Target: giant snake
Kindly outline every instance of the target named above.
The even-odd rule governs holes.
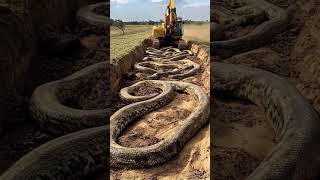
[[[219,37],[215,37],[215,34],[211,35],[214,37],[211,43],[211,50],[212,54],[215,54],[225,58],[248,50],[256,48],[263,45],[267,43],[277,34],[283,31],[287,27],[289,19],[288,18],[288,14],[294,9],[294,5],[288,8],[288,12],[266,1],[262,0],[240,0],[236,2],[243,5],[235,9],[235,14],[241,14],[234,17],[229,15],[229,11],[225,12],[222,10],[217,10],[217,12],[222,12],[216,14],[214,19],[220,20],[220,22],[213,23],[211,31],[216,33],[221,36],[221,32],[229,28],[242,25],[246,25],[250,22],[261,21],[261,24],[257,26],[254,30],[243,36],[226,40],[213,40],[215,39],[219,39]],[[225,0],[220,1],[225,2]]]
[[[110,117],[110,153],[111,158],[110,165],[113,167],[122,167],[141,168],[159,165],[167,161],[178,153],[183,147],[195,134],[203,126],[208,123],[209,111],[210,103],[208,95],[198,86],[190,83],[174,81],[147,80],[139,82],[127,88],[122,89],[120,93],[122,98],[135,103],[126,106],[119,110]],[[116,142],[121,133],[128,125],[132,121],[141,116],[159,108],[169,103],[174,97],[173,90],[181,90],[189,94],[195,98],[197,102],[197,107],[183,122],[179,129],[171,133],[171,135],[158,143],[147,147],[139,148],[129,148],[120,145]],[[157,95],[157,94],[142,96],[135,96],[130,94],[134,88],[146,83],[155,88],[161,89],[161,93]]]
[[[103,73],[108,73],[107,69],[108,65],[105,61],[90,66],[63,79],[56,81],[44,84],[36,88],[30,101],[30,113],[39,124],[41,128],[54,135],[64,135],[46,143],[33,150],[21,158],[0,177],[0,179],[78,179],[97,172],[101,172],[106,169],[108,164],[106,155],[108,151],[109,144],[108,123],[108,117],[110,113],[110,109],[90,110],[74,109],[63,104],[66,99],[76,97],[80,93],[82,89],[99,80]]]
[[[32,179],[80,179],[96,173],[106,171],[108,167],[108,161],[106,156],[109,150],[109,130],[108,119],[110,112],[110,108],[93,110],[76,109],[65,105],[65,101],[79,97],[79,94],[101,79],[102,76],[107,74],[109,66],[107,62],[102,62],[90,66],[67,77],[62,79],[44,84],[35,89],[30,101],[30,112],[32,117],[38,122],[40,127],[50,133],[59,137],[40,146],[25,155],[6,171],[2,175],[0,178],[6,180],[10,179],[15,180]],[[98,5],[92,5],[80,9],[78,13],[78,19],[83,20],[82,16],[89,18],[88,24],[96,26],[103,29],[108,26],[105,17],[97,18],[97,22],[91,22],[96,20],[91,17],[93,8]]]
[[[200,65],[187,58],[193,53],[189,50],[185,50],[181,51],[179,49],[170,47],[163,48],[159,50],[148,47],[146,52],[147,56],[143,58],[143,62],[135,63],[134,67],[137,71],[142,72],[148,74],[152,74],[145,77],[147,79],[159,79],[162,77],[169,79],[182,79],[196,74],[200,69]]]
[[[120,109],[110,117],[110,166],[118,168],[145,168],[163,164],[179,153],[184,146],[204,125],[208,123],[210,102],[208,96],[201,87],[191,83],[176,81],[172,81],[189,77],[196,74],[200,69],[200,65],[191,60],[193,53],[188,50],[181,50],[171,47],[167,47],[159,49],[154,49],[150,47],[146,50],[146,55],[142,62],[135,63],[134,67],[137,72],[150,73],[151,75],[147,76],[146,79],[156,79],[165,78],[165,80],[144,80],[125,88],[120,91],[120,96],[122,100],[132,103]],[[174,97],[174,91],[182,91],[192,96],[197,101],[197,107],[183,122],[179,129],[174,132],[163,140],[153,145],[140,148],[131,148],[125,147],[117,143],[118,138],[128,125],[138,118],[150,112],[158,109],[169,103]],[[155,93],[139,96],[133,95],[140,87],[151,87],[155,89],[161,90],[161,93]]]
[[[257,180],[268,179],[272,180],[291,179],[317,179],[320,168],[319,153],[320,149],[316,141],[319,137],[320,132],[319,121],[319,117],[313,108],[307,101],[291,83],[275,74],[258,69],[243,66],[211,61],[211,88],[213,93],[217,91],[225,91],[236,97],[249,100],[256,104],[266,113],[267,117],[274,129],[277,139],[277,144],[254,171],[246,178],[249,180]],[[287,24],[288,18],[287,12],[269,3],[259,0],[260,5],[254,8],[268,8],[264,11],[268,14],[269,20],[256,27],[253,31],[243,37],[227,40],[212,41],[214,55],[219,56],[223,58],[258,47],[270,41],[271,37],[283,31]],[[253,1],[244,1],[248,3],[253,3]],[[216,25],[216,28],[223,28]],[[266,6],[260,6],[261,4]]]

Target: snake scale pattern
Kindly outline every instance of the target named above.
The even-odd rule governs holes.
[[[258,16],[258,14],[265,13],[268,18],[259,25],[252,31],[244,36],[226,40],[222,40],[220,36],[211,42],[213,49],[213,55],[222,59],[220,63],[211,60],[211,92],[222,91],[227,92],[236,97],[250,100],[262,109],[266,114],[267,118],[275,131],[277,139],[277,144],[254,171],[246,178],[249,180],[275,180],[290,179],[294,180],[305,179],[318,179],[318,175],[320,168],[320,149],[317,142],[320,132],[319,119],[318,115],[313,108],[292,84],[282,77],[266,71],[241,65],[236,65],[223,63],[223,59],[261,46],[271,41],[272,37],[281,32],[286,28],[290,12],[295,7],[289,7],[287,11],[273,5],[263,0],[255,1],[248,0],[242,1],[230,1],[233,2],[244,3],[244,6],[235,10],[237,11],[249,8],[253,14],[252,16],[248,15],[232,21],[227,21],[232,23],[223,23],[226,18],[231,18],[217,9],[216,13],[216,23],[213,30],[218,33],[222,29],[227,29],[234,24],[244,23],[248,20]],[[223,10],[223,3],[231,3],[229,1],[221,0],[219,5]]]
[[[167,161],[178,153],[183,147],[196,133],[203,126],[208,123],[210,102],[208,96],[201,87],[190,83],[175,81],[144,80],[146,81],[141,81],[129,87],[122,89],[120,93],[122,99],[124,99],[134,103],[131,104],[122,108],[112,115],[110,119],[110,154],[111,158],[110,165],[113,167],[124,168],[122,167],[138,168],[153,167],[151,166],[159,165]],[[134,120],[169,103],[174,97],[174,90],[184,91],[192,96],[196,99],[198,107],[184,120],[183,125],[164,140],[150,146],[141,148],[129,148],[120,145],[116,142],[122,131]],[[143,96],[135,96],[130,94],[130,91],[143,84],[147,84],[150,86],[161,90],[161,94],[155,94]]]
[[[274,36],[282,31],[287,28],[288,22],[288,12],[266,1],[262,0],[232,0],[233,4],[237,4],[237,8],[232,12],[223,8],[223,4],[230,4],[230,2],[225,0],[216,1],[212,1],[213,6],[217,5],[217,9],[213,15],[213,22],[211,26],[212,37],[213,37],[211,44],[211,53],[218,55],[224,58],[246,51],[259,47],[269,42]],[[249,33],[240,37],[223,40],[219,40],[223,35],[223,31],[230,29],[237,26],[244,25],[248,24],[249,22],[258,23],[262,23]],[[288,11],[293,11],[291,10],[295,7],[293,6],[288,9]]]
[[[204,125],[208,123],[209,117],[209,113],[210,101],[208,96],[201,87],[191,83],[175,81],[195,75],[200,69],[200,65],[192,61],[193,53],[189,50],[181,50],[171,47],[166,47],[159,49],[154,49],[150,47],[146,49],[146,55],[141,62],[136,63],[134,67],[137,72],[148,74],[144,80],[125,88],[120,91],[120,96],[123,101],[130,102],[130,104],[120,109],[110,117],[110,166],[118,168],[143,168],[150,167],[162,164],[166,162],[176,155],[184,146]],[[192,96],[197,102],[197,107],[183,122],[181,127],[163,140],[153,145],[140,148],[130,148],[122,146],[117,143],[117,139],[129,124],[136,119],[150,112],[160,108],[171,102],[174,97],[174,91],[182,91]],[[139,96],[133,94],[139,87],[146,87],[160,90],[160,93],[155,93]]]
[[[108,152],[109,143],[108,124],[108,117],[110,113],[110,109],[86,110],[70,108],[62,103],[68,98],[77,97],[81,89],[96,82],[103,73],[108,73],[106,61],[90,66],[63,79],[56,81],[44,84],[36,88],[30,101],[30,111],[33,118],[37,121],[41,128],[52,134],[61,136],[42,145],[28,153],[19,160],[2,175],[0,179],[62,179],[77,179],[84,177],[93,173],[100,172],[106,169],[108,164],[105,156]]]
[[[163,77],[170,79],[175,79],[177,80],[192,76],[197,73],[200,69],[200,65],[187,58],[189,56],[193,54],[190,50],[186,50],[180,51],[179,49],[170,47],[163,48],[159,50],[149,47],[146,52],[147,56],[143,60],[143,62],[135,63],[134,67],[137,71],[142,72],[148,74],[152,74],[145,77],[147,79],[159,79]]]
[[[109,151],[109,133],[109,120],[108,118],[111,112],[109,108],[92,110],[78,109],[72,108],[64,104],[69,100],[73,100],[79,97],[80,93],[84,91],[101,80],[102,76],[108,73],[109,64],[106,62],[101,62],[87,67],[69,76],[62,79],[44,84],[35,89],[30,101],[30,114],[38,123],[40,127],[50,133],[59,137],[40,146],[28,153],[20,159],[4,173],[0,177],[1,180],[9,180],[62,179],[83,179],[96,173],[106,171],[108,167],[108,161],[106,156]],[[78,19],[88,18],[88,25],[94,24],[98,29],[102,29],[108,26],[105,17],[92,13],[93,7],[100,5],[105,5],[109,3],[100,3],[82,8],[78,13]],[[96,15],[100,17],[95,19]]]

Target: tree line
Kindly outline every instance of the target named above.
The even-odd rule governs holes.
[[[111,20],[111,25],[118,24],[119,24],[119,22],[123,23],[125,25],[158,25],[164,22],[161,18],[159,21],[147,20],[149,21],[127,21],[127,22],[117,19],[111,19],[110,22]],[[198,24],[200,25],[206,23],[210,22],[208,20],[206,21],[199,21],[187,20],[183,20],[184,24]]]
[[[160,19],[159,21],[150,21],[152,20],[146,21],[135,21],[125,22],[119,19],[110,19],[110,22],[111,26],[115,26],[116,27],[123,32],[121,33],[124,34],[125,34],[126,25],[157,25],[163,23],[163,20]],[[184,24],[195,24],[199,25],[210,22],[208,21],[200,21],[184,20]]]

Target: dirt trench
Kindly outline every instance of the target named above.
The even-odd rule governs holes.
[[[196,134],[186,145],[178,155],[171,160],[162,165],[156,167],[145,169],[111,169],[111,179],[132,179],[136,178],[143,179],[159,179],[163,178],[172,179],[180,179],[186,177],[190,179],[205,179],[209,177],[210,173],[210,135],[209,124]],[[190,95],[177,92],[175,98],[167,105],[140,118],[128,127],[118,140],[119,144],[126,147],[143,147],[155,144],[166,138],[169,134],[175,131],[183,121],[193,110],[196,105],[196,101]],[[134,64],[142,60],[145,54],[146,47],[150,46],[149,40],[145,40],[141,45],[135,48],[135,51],[117,60],[118,64],[115,64],[120,68],[114,68],[115,70],[119,69],[118,72],[123,72],[120,78],[114,79],[123,79],[118,83],[121,86],[116,89],[129,86],[137,82],[141,81],[141,74],[133,69]],[[191,77],[183,79],[182,81],[196,84],[203,88],[208,95],[210,94],[210,71],[208,50],[203,49],[199,46],[189,42],[189,48],[196,56],[191,60],[202,65],[199,73]],[[136,93],[140,95],[148,94],[154,91],[147,87],[141,87]],[[117,110],[127,104],[118,100],[112,105]],[[118,65],[125,61],[127,65]],[[133,55],[139,58],[132,58]],[[110,76],[114,78],[118,76]]]
[[[236,99],[227,92],[216,92],[213,96],[211,107],[211,126],[214,138],[212,148],[213,154],[212,163],[212,169],[213,179],[221,180],[238,179],[246,179],[256,168],[264,158],[277,143],[274,131],[263,112],[257,106],[251,102],[240,99]],[[319,86],[318,79],[319,67],[318,38],[320,33],[318,28],[319,20],[319,7],[315,1],[296,1],[298,8],[293,12],[287,27],[280,33],[275,36],[267,43],[256,48],[239,53],[227,58],[215,56],[211,60],[234,64],[240,64],[265,70],[276,74],[286,79],[295,85],[300,91],[309,101],[319,113]],[[220,36],[221,40],[243,36],[249,33],[259,24],[249,23],[249,25],[243,26],[237,26],[224,34],[225,36]],[[291,5],[288,1],[270,0],[269,2],[279,7],[286,9]],[[227,7],[232,9],[231,4]]]

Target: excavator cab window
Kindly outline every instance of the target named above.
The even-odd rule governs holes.
[[[181,19],[178,19],[176,25],[174,29],[173,35],[176,36],[182,36],[183,34],[183,23]]]

